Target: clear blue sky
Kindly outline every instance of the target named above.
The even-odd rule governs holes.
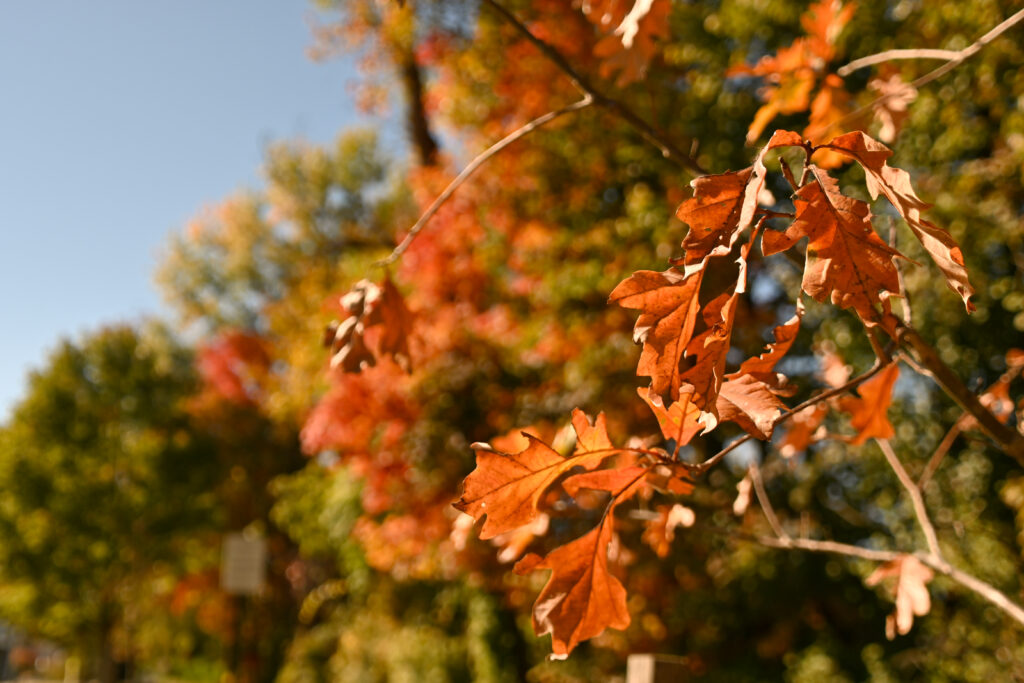
[[[350,85],[358,75],[350,62],[314,63],[304,55],[311,38],[308,21],[314,14],[307,0],[7,0],[0,5],[0,401],[0,421],[22,391],[27,370],[40,365],[59,337],[161,311],[161,303],[151,280],[160,245],[203,206],[260,181],[261,154],[269,141],[298,137],[317,142],[330,141],[342,127],[373,123],[355,112]]]

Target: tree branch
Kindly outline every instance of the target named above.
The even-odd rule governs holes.
[[[783,549],[795,549],[821,553],[834,554],[877,562],[887,562],[895,560],[907,553],[869,549],[853,545],[829,541],[814,540],[801,538],[784,538],[747,534],[715,527],[701,525],[702,529],[729,536],[738,540],[755,543],[768,547]],[[921,553],[915,555],[920,561],[939,573],[977,594],[1001,610],[1016,621],[1024,625],[1024,610],[996,588],[973,576],[951,566],[933,555]]]
[[[942,361],[937,352],[920,337],[916,330],[903,323],[897,323],[895,327],[895,340],[901,345],[913,350],[917,357],[917,361],[928,370],[942,389],[964,410],[976,419],[981,429],[999,445],[1008,455],[1024,468],[1024,437],[1014,429],[1003,423],[981,403],[978,397],[966,387],[954,371]]]
[[[692,155],[683,151],[651,126],[623,103],[600,92],[581,74],[573,68],[559,51],[532,33],[518,18],[495,0],[483,0],[484,4],[513,26],[541,51],[543,55],[567,76],[574,87],[586,96],[593,98],[595,104],[611,112],[637,130],[646,141],[657,147],[664,157],[674,162],[692,173],[705,174],[706,172]]]
[[[749,465],[749,471],[756,495],[763,512],[768,522],[776,536],[782,539],[788,539],[789,535],[785,531],[774,511],[765,489],[759,466],[753,462]]]
[[[946,74],[980,51],[985,46],[1003,33],[1024,20],[1024,10],[1020,10],[989,31],[963,50],[954,51],[946,63],[934,69],[912,82],[911,86],[918,89]],[[837,72],[839,76],[844,76],[861,67],[886,61],[888,59],[878,59],[883,55],[895,53],[910,53],[916,50],[893,50],[856,60],[840,68]],[[829,129],[855,118],[896,95],[896,92],[881,96],[832,123]],[[932,58],[935,53],[946,51],[920,50],[931,54],[920,56],[924,58]],[[889,59],[899,59],[912,57],[895,56]]]
[[[482,165],[498,153],[516,141],[540,127],[565,114],[583,109],[593,104],[594,99],[586,94],[581,100],[562,108],[545,114],[527,123],[492,145],[477,156],[456,176],[413,225],[401,243],[393,250],[389,256],[377,262],[378,267],[392,264],[400,258],[427,223],[463,183]]]
[[[942,557],[934,527],[928,515],[920,490],[915,484],[902,465],[888,439],[875,439],[897,477],[911,498],[918,523],[925,537],[930,554],[941,561]]]
[[[876,64],[898,60],[931,59],[950,61],[961,57],[961,51],[951,50],[920,48],[922,49],[897,49],[887,50],[879,53],[854,60],[839,68],[836,72],[840,77],[845,77],[859,69]]]

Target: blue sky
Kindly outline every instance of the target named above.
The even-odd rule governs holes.
[[[312,62],[304,53],[311,41],[309,20],[315,16],[307,0],[95,0],[8,0],[0,5],[0,307],[0,420],[22,391],[28,368],[40,366],[58,338],[163,310],[151,279],[158,253],[169,232],[178,230],[201,208],[241,188],[259,185],[262,153],[269,142],[289,137],[325,143],[344,127],[375,123],[355,112],[351,87],[358,74],[350,61]]]

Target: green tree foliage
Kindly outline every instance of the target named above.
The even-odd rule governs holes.
[[[217,498],[212,494],[218,471],[211,444],[194,426],[184,403],[197,387],[191,354],[160,327],[141,328],[107,327],[76,342],[63,341],[50,356],[45,367],[31,376],[27,392],[0,433],[0,615],[30,633],[66,645],[74,652],[95,658],[93,672],[110,679],[112,661],[130,659],[137,654],[136,631],[146,619],[145,606],[154,604],[154,586],[211,562],[216,550],[208,546],[217,518]],[[155,650],[177,648],[171,637],[151,644]],[[199,643],[177,656],[201,656]],[[195,640],[185,624],[176,626],[188,642]]]

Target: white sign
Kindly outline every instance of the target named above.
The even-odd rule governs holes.
[[[261,537],[248,537],[240,533],[232,533],[225,536],[222,547],[221,568],[221,586],[227,593],[252,595],[258,593],[264,585],[266,577],[267,549],[265,540]]]

